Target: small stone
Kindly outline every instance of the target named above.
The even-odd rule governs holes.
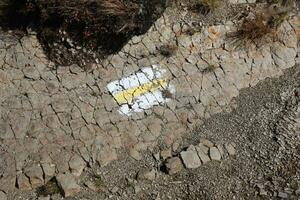
[[[201,166],[201,162],[196,151],[194,150],[187,150],[189,151],[184,151],[180,153],[180,155],[186,168],[191,168],[191,169],[200,167]]]
[[[167,169],[168,174],[172,175],[177,173],[182,170],[183,166],[183,165],[179,157],[175,157],[167,159],[165,166],[166,166],[166,171]]]
[[[279,198],[284,198],[284,199],[288,198],[288,194],[283,192],[279,192],[278,195]]]
[[[64,174],[61,174],[56,177],[58,183],[62,189],[64,194],[64,197],[68,197],[73,196],[79,192],[80,192],[80,187],[76,182],[75,178],[72,174],[68,173]]]
[[[203,163],[205,164],[206,163],[210,161],[210,159],[208,155],[207,154],[207,150],[206,153],[198,146],[196,146],[196,148],[198,155],[202,162]]]
[[[7,200],[7,198],[6,194],[2,191],[0,191],[0,200]]]
[[[138,152],[135,148],[131,148],[129,151],[129,155],[134,159],[138,161],[143,159],[142,158],[142,157],[140,153],[139,154],[139,150]]]
[[[265,189],[261,188],[259,188],[259,195],[264,196],[268,195],[267,194],[267,191]]]
[[[221,159],[221,155],[219,151],[216,147],[211,147],[209,150],[209,155],[212,160],[215,160],[220,161]]]
[[[199,140],[199,144],[200,143],[210,148],[211,147],[215,146],[214,145],[212,142],[207,139],[202,138],[202,139]]]
[[[88,187],[90,189],[94,191],[97,191],[97,187],[95,186],[94,182],[93,182],[89,180],[90,181],[85,182],[84,185]]]
[[[140,170],[137,176],[137,179],[140,180],[148,180],[153,181],[156,177],[156,173],[155,169],[145,169],[147,168]]]
[[[172,149],[163,149],[165,150],[161,150],[160,153],[160,157],[163,161],[164,160],[168,158],[172,157],[171,150]]]
[[[236,153],[236,151],[233,145],[234,144],[228,143],[230,144],[225,144],[225,147],[229,155],[235,155]]]
[[[300,196],[300,188],[296,190],[295,193],[296,195]]]
[[[120,189],[116,186],[114,186],[111,190],[112,193],[115,193]]]

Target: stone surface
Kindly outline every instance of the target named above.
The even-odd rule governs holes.
[[[153,149],[159,144],[169,148],[200,121],[226,110],[232,99],[238,95],[241,89],[254,86],[265,78],[280,76],[284,70],[293,66],[299,53],[299,16],[293,16],[280,26],[278,32],[282,37],[279,41],[269,42],[261,47],[248,48],[247,51],[234,49],[225,37],[230,32],[235,29],[234,24],[206,26],[194,34],[185,34],[186,11],[178,11],[175,17],[172,10],[166,10],[164,14],[147,33],[137,36],[130,41],[117,53],[95,63],[91,71],[84,71],[78,65],[60,66],[48,60],[36,36],[31,34],[18,38],[9,33],[0,31],[0,147],[0,154],[4,153],[9,155],[3,157],[3,162],[8,164],[3,169],[3,175],[0,179],[0,189],[7,192],[19,185],[24,188],[36,188],[57,174],[72,173],[78,177],[85,167],[97,163],[104,167],[118,158],[119,148],[135,149],[131,156],[137,160],[142,160],[141,152],[148,149]],[[132,76],[141,70],[158,64],[163,72],[162,80],[173,86],[171,91],[164,91],[165,102],[159,103],[153,107],[134,108],[139,111],[128,116],[119,112],[120,105],[115,101],[115,97],[109,92],[107,86],[110,82]],[[177,43],[177,51],[169,58],[158,55],[157,51],[163,43]],[[198,146],[206,154],[206,147],[214,148],[211,142],[203,140],[203,146]],[[186,153],[188,158],[195,156],[195,151]],[[234,155],[234,150],[229,146],[228,154]],[[153,91],[146,95],[158,97]],[[195,161],[194,166],[198,166],[199,161]],[[203,162],[208,159],[200,156]],[[217,66],[210,70],[209,66]]]
[[[80,176],[85,166],[85,163],[83,159],[79,156],[75,154],[76,155],[72,156],[69,162],[70,170],[71,168],[71,173],[75,176]]]
[[[209,150],[209,155],[211,159],[211,160],[215,160],[220,161],[221,159],[221,155],[219,151],[216,147],[211,147]]]
[[[69,174],[63,174],[56,176],[57,181],[59,185],[62,189],[64,194],[64,197],[68,197],[73,196],[80,192],[80,187],[77,183],[74,176],[72,174],[68,173]]]
[[[182,151],[180,154],[181,157],[186,168],[194,169],[195,168],[199,168],[197,167],[201,166],[201,162],[198,155],[196,150],[188,150],[186,151]]]
[[[179,157],[172,157],[174,158],[170,158],[166,160],[165,166],[168,173],[168,174],[172,175],[177,173],[181,171],[183,167],[182,161],[181,161]]]
[[[6,194],[2,191],[0,191],[0,200],[7,200],[7,198]]]

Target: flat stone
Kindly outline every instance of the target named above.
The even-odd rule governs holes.
[[[227,151],[229,155],[235,155],[236,153],[236,151],[233,145],[234,144],[228,143],[230,144],[225,144],[225,148]]]
[[[75,178],[72,174],[68,173],[64,174],[61,174],[57,176],[56,177],[57,181],[59,185],[62,189],[63,191],[64,197],[68,197],[73,196],[80,192],[80,187],[76,182]]]
[[[205,146],[201,143],[196,146],[200,149],[202,149],[200,150],[206,154],[208,154],[209,148],[206,146]]]
[[[27,168],[25,172],[28,177],[29,177],[30,181],[31,184],[33,188],[35,188],[44,184],[43,173],[43,171],[40,165],[34,165],[29,168]]]
[[[220,161],[221,159],[221,155],[219,151],[216,147],[211,147],[209,150],[209,155],[212,160],[215,160]]]
[[[137,148],[130,148],[129,150],[129,154],[133,159],[138,160],[142,160],[142,157],[139,151],[137,150],[135,149]]]
[[[210,159],[207,153],[207,151],[203,151],[203,149],[202,149],[198,146],[196,146],[196,148],[198,155],[202,162],[203,163],[205,164],[206,163],[210,161]]]
[[[202,139],[199,140],[199,144],[200,143],[206,146],[206,147],[210,147],[209,148],[214,146],[214,144],[210,141],[207,139],[202,138]]]
[[[80,176],[83,170],[86,165],[85,161],[78,155],[76,154],[73,156],[72,156],[69,162],[70,169],[72,174],[75,176]]]
[[[181,171],[183,167],[183,165],[179,157],[175,157],[167,159],[166,164],[165,162],[166,169],[168,173],[168,174],[172,175],[177,173]]]
[[[41,164],[45,177],[45,182],[48,182],[55,174],[55,170],[56,168],[54,164],[46,163],[42,163],[44,164]]]
[[[197,153],[197,151],[193,150],[189,150],[187,151],[182,151],[180,154],[181,157],[186,168],[191,168],[189,169],[197,168],[201,166],[201,162]]]

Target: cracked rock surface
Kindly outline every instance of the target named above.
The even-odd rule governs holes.
[[[81,175],[87,166],[99,165],[103,167],[119,159],[120,151],[124,150],[136,160],[142,159],[143,151],[152,150],[158,146],[171,147],[198,123],[218,113],[231,110],[231,100],[238,96],[241,89],[254,86],[260,81],[270,77],[277,77],[283,74],[284,70],[295,66],[299,56],[300,16],[293,16],[290,20],[283,23],[279,29],[280,37],[278,41],[267,43],[260,47],[251,46],[245,50],[235,50],[225,36],[225,35],[236,28],[229,22],[224,25],[204,27],[198,32],[191,35],[186,33],[188,28],[184,20],[186,13],[176,10],[167,9],[146,34],[132,38],[120,52],[90,66],[86,71],[76,65],[66,66],[57,66],[48,60],[34,34],[18,39],[4,32],[0,32],[0,190],[7,193],[17,187],[23,190],[29,190],[39,187],[55,176],[60,177],[67,176],[70,181]],[[158,65],[163,72],[159,84],[152,81],[150,86],[139,81],[132,92],[127,91],[122,93],[124,101],[119,101],[107,86],[111,82],[135,75],[147,67],[152,67]],[[151,107],[145,107],[141,104],[134,104],[138,90],[141,95],[147,92],[156,99]],[[159,54],[158,49],[164,44],[173,44],[177,46],[175,53],[168,57]],[[79,192],[79,187],[75,182],[69,187],[63,180],[61,184],[71,191]],[[199,167],[201,163],[196,152],[188,155],[198,159],[189,168]],[[125,105],[134,111],[127,115],[119,111],[120,107]],[[166,89],[170,90],[165,101],[158,101]],[[161,89],[160,97],[152,89],[156,87]],[[214,71],[206,70],[211,66],[217,66]],[[210,152],[219,152],[216,146]],[[214,155],[215,160],[219,159],[220,155]],[[151,103],[150,98],[146,98],[146,102]],[[137,105],[137,109],[131,108]],[[176,164],[177,160],[171,160]]]

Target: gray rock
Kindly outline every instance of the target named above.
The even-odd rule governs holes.
[[[172,175],[177,173],[182,170],[183,166],[182,162],[181,162],[180,158],[176,157],[171,158],[167,159],[165,166],[166,166],[166,171],[167,169],[168,174]]]
[[[216,147],[211,147],[209,150],[209,155],[212,160],[215,160],[220,161],[221,159],[221,155],[219,151]]]
[[[201,166],[201,162],[199,157],[198,156],[197,151],[193,150],[187,150],[189,151],[184,151],[180,153],[180,155],[186,168],[191,168],[191,169],[200,167]]]
[[[64,197],[68,197],[73,196],[78,193],[80,192],[80,187],[76,182],[75,178],[72,174],[68,173],[64,174],[59,174],[56,178],[59,185],[62,189],[64,194]]]
[[[7,198],[6,194],[2,191],[0,191],[0,200],[7,200]]]
[[[295,194],[299,196],[300,194],[300,188],[296,190],[295,193]]]

